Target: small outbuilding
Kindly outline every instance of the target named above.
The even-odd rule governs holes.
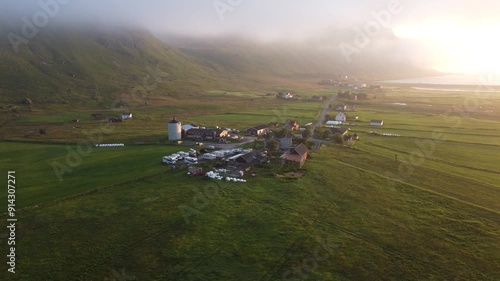
[[[370,122],[370,126],[383,126],[384,122],[383,120],[371,120]]]

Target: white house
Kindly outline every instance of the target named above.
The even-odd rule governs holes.
[[[336,115],[335,120],[336,121],[346,122],[347,120],[347,116],[344,112],[340,112],[340,113]]]
[[[384,124],[383,120],[371,120],[370,122],[370,126],[383,126],[383,122]]]
[[[128,119],[132,119],[133,116],[132,113],[122,113],[122,119],[124,120]]]

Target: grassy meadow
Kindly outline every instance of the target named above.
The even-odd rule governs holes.
[[[67,163],[68,150],[77,149],[77,142],[85,138],[84,131],[101,130],[101,124],[88,118],[93,111],[83,108],[68,112],[63,108],[50,110],[39,108],[3,125],[0,164],[6,170],[16,170],[18,219],[17,240],[17,272],[11,280],[320,280],[500,280],[500,274],[500,129],[500,95],[478,96],[474,107],[462,108],[467,94],[416,91],[410,88],[390,88],[369,93],[369,99],[353,102],[357,110],[348,114],[360,117],[348,127],[360,135],[360,140],[349,146],[325,144],[310,156],[303,168],[305,175],[297,179],[277,178],[279,164],[273,162],[256,167],[257,177],[247,177],[248,183],[219,182],[187,176],[185,168],[172,171],[160,164],[161,157],[188,147],[165,144],[166,122],[174,115],[185,122],[241,129],[267,122],[283,122],[290,118],[305,123],[315,121],[324,103],[308,101],[307,96],[334,94],[332,89],[293,90],[307,98],[296,101],[286,101],[258,92],[241,92],[209,91],[206,96],[158,99],[149,106],[133,108],[134,119],[115,125],[103,135],[103,142],[124,142],[126,147],[94,148],[59,181],[52,166],[54,162]],[[384,127],[369,127],[370,119],[384,119]],[[371,131],[403,135],[394,137],[370,134]],[[122,112],[105,109],[97,112],[107,114]],[[40,127],[47,128],[47,135],[37,134]],[[81,123],[69,123],[68,119],[81,118]],[[0,196],[2,203],[8,199],[5,191]]]

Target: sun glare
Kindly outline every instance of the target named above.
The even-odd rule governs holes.
[[[496,35],[500,30],[500,23],[493,24],[471,25],[467,26],[445,22],[433,22],[417,25],[400,27],[395,30],[396,35],[401,38],[416,39],[423,43],[427,47],[434,57],[434,68],[439,71],[457,73],[500,73],[500,38]]]

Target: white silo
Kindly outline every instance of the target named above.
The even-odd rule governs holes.
[[[168,139],[171,140],[181,140],[182,138],[182,124],[174,118],[172,120],[168,122]]]

